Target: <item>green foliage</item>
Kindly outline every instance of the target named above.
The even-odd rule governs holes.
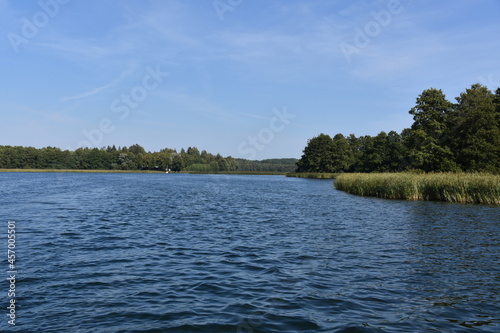
[[[128,149],[129,152],[136,155],[144,154],[146,153],[145,149],[141,146],[137,144],[131,145]]]
[[[239,159],[236,160],[238,164],[238,171],[259,172],[279,172],[286,173],[295,171],[297,159],[289,158],[285,158],[281,159],[269,159],[258,161]]]
[[[454,161],[454,154],[446,142],[450,133],[449,124],[449,118],[453,111],[453,104],[447,100],[442,91],[434,88],[426,90],[418,97],[416,106],[409,111],[414,120],[411,130],[406,140],[406,145],[408,149],[408,155],[411,160],[411,166],[425,171],[452,171],[458,169]]]
[[[325,172],[334,172],[334,167],[333,163],[335,146],[333,139],[328,135],[322,133],[318,136],[309,140],[308,144],[305,148],[301,159],[297,163],[297,172],[316,172],[320,173]]]
[[[413,117],[414,122],[412,126],[412,130],[422,130],[430,137],[434,139],[439,139],[442,135],[446,128],[445,122],[448,114],[452,111],[453,104],[445,99],[447,98],[442,91],[434,88],[431,88],[424,91],[417,99],[416,106],[409,111],[409,112]]]
[[[393,131],[388,134],[382,131],[376,137],[349,135],[346,139],[341,133],[332,138],[324,133],[309,140],[302,157],[297,163],[297,172],[327,173],[332,172],[390,172],[410,170],[420,170],[424,172],[457,172],[462,171],[500,173],[500,87],[494,94],[481,84],[474,84],[457,98],[457,104],[449,102],[441,90],[433,88],[427,89],[417,98],[415,106],[409,112],[413,117],[414,122],[410,128],[404,130],[399,134]]]
[[[497,89],[493,98],[493,102],[495,106],[495,111],[496,119],[497,123],[500,123],[500,88],[497,88]]]
[[[332,151],[330,152],[331,160],[329,164],[330,166],[330,172],[335,173],[344,172],[350,169],[354,162],[354,155],[350,148],[349,143],[345,137],[341,134],[336,134],[333,139]]]
[[[238,162],[231,157],[210,154],[205,151],[200,153],[198,149],[193,147],[188,148],[187,153],[183,148],[179,154],[174,150],[166,148],[158,152],[146,152],[144,148],[136,144],[129,147],[120,147],[110,146],[99,149],[95,148],[80,148],[74,151],[63,151],[58,148],[49,147],[38,149],[31,147],[24,147],[0,146],[0,168],[7,169],[59,169],[82,170],[150,170],[163,171],[168,168],[174,171],[190,170],[211,171],[234,171],[238,169]]]
[[[356,137],[353,133],[346,138],[341,134],[335,135],[333,139],[324,134],[310,140],[301,159],[297,164],[297,172],[327,173],[389,171],[398,171],[405,168],[405,156],[406,148],[403,143],[403,138],[397,133],[392,131],[388,134],[381,132],[375,137],[368,136]]]
[[[139,145],[133,145],[129,147],[117,147],[113,145],[99,149],[81,148],[74,151],[63,151],[58,148],[48,147],[40,149],[29,147],[22,147],[0,146],[0,168],[7,169],[49,169],[90,170],[141,170],[164,171],[168,168],[173,171],[204,172],[223,172],[230,173],[238,171],[245,172],[270,173],[285,173],[294,171],[297,159],[270,159],[259,161],[253,161],[242,159],[235,159],[231,156],[225,157],[208,153],[204,150],[200,152],[196,147],[190,147],[186,150],[182,149],[180,153],[175,150],[167,148],[163,149],[158,152],[147,152]]]
[[[456,98],[458,103],[451,119],[451,123],[454,129],[452,136],[453,139],[451,145],[456,152],[457,156],[457,162],[463,170],[474,171],[500,172],[500,130],[497,110],[498,106],[495,105],[495,96],[486,87],[476,84]]]

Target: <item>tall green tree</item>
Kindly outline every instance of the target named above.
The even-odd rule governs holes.
[[[387,135],[386,140],[385,159],[384,164],[387,171],[402,171],[406,169],[405,158],[407,154],[407,150],[404,144],[403,139],[401,135],[394,131],[390,131]]]
[[[498,114],[495,95],[486,87],[479,84],[474,84],[468,89],[456,98],[457,102],[456,108],[450,121],[450,126],[453,130],[453,147],[457,154],[457,162],[464,170],[471,171],[479,171],[500,172],[500,132]]]
[[[356,152],[355,156],[357,156],[356,160],[351,170],[355,172],[372,172],[372,164],[370,155],[373,149],[374,139],[371,135],[366,135],[364,136],[360,136],[356,141],[357,148],[355,148]]]
[[[303,151],[303,154],[301,158],[297,163],[297,172],[333,172],[334,169],[333,164],[333,156],[332,156],[335,146],[332,138],[328,135],[323,133],[309,140],[307,145]]]
[[[500,88],[497,88],[495,93],[493,101],[494,103],[496,112],[496,116],[497,124],[500,124]]]
[[[331,172],[337,173],[342,172],[347,172],[355,162],[353,153],[349,144],[348,140],[341,134],[339,133],[334,136],[333,141],[331,156]]]
[[[146,152],[144,148],[138,144],[134,144],[128,148],[128,151],[133,154],[139,155],[140,154],[145,154]]]
[[[387,143],[387,132],[381,131],[378,135],[373,138],[373,143],[371,147],[366,153],[368,154],[367,158],[368,164],[368,169],[371,171],[380,172],[384,172],[389,171],[386,164],[387,156],[386,158],[387,151],[386,147]]]
[[[179,154],[175,153],[176,154],[172,154],[172,158],[171,167],[170,167],[172,171],[182,171],[185,167],[185,163],[183,158],[181,154]],[[185,150],[183,149],[182,149],[181,153]]]
[[[449,116],[453,109],[453,104],[447,100],[445,94],[439,89],[431,88],[424,91],[416,100],[416,106],[412,108],[409,112],[413,117],[414,123],[412,124],[410,133],[406,140],[406,144],[408,148],[408,153],[412,167],[426,171],[449,171],[456,168],[452,151],[448,145],[449,134],[447,125]]]

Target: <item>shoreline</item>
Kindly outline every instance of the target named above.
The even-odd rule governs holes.
[[[170,174],[208,174],[215,175],[219,174],[224,175],[275,175],[298,178],[321,179],[335,179],[338,174],[332,173],[299,173],[264,171],[188,171],[172,172],[171,170]],[[148,170],[114,170],[92,169],[10,169],[0,168],[0,173],[75,173],[135,173],[164,174],[166,171]]]
[[[105,170],[83,169],[0,169],[0,173],[59,173],[165,173],[161,171],[149,170]]]
[[[68,173],[117,173],[160,174],[165,174],[165,171],[149,170],[114,170],[80,169],[4,169],[0,168],[0,173]],[[172,172],[172,171],[168,174],[213,174],[236,175],[286,175],[286,172],[269,172],[247,171],[206,171],[208,172],[200,171],[190,171]]]

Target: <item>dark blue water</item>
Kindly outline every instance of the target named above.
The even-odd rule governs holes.
[[[58,174],[0,173],[1,251],[7,256],[7,220],[16,220],[17,233],[17,316],[15,328],[7,324],[8,283],[3,276],[0,285],[2,298],[1,331],[41,332],[500,332],[500,220],[499,207],[421,202],[390,201],[352,196],[334,189],[331,181],[288,178],[277,176],[250,176],[147,174]],[[1,264],[0,273],[7,277],[7,259]]]

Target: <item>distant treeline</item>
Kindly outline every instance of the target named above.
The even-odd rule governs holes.
[[[158,152],[146,152],[144,148],[136,144],[129,147],[119,147],[111,146],[100,148],[82,148],[72,151],[49,147],[39,149],[31,147],[11,146],[0,146],[0,168],[9,169],[70,169],[93,170],[154,170],[163,171],[167,169],[174,171],[198,171],[209,172],[244,171],[289,172],[295,168],[296,159],[281,159],[257,161],[252,161],[227,157],[223,157],[219,154],[214,155],[203,150],[200,152],[196,147],[190,147],[186,150],[182,149],[180,152],[167,148],[163,149]]]
[[[357,137],[352,134],[346,137],[337,133],[333,138],[323,133],[309,140],[297,165],[297,172],[328,172],[332,173],[351,172],[389,172],[411,170],[420,170],[426,172],[460,172],[458,171],[500,173],[500,87],[493,93],[487,88],[479,84],[475,84],[457,97],[455,104],[448,101],[442,91],[434,88],[426,90],[417,98],[415,107],[409,111],[414,121],[413,125],[399,133],[392,131],[388,133],[382,132],[374,137],[368,135]]]
[[[296,168],[296,164],[298,160],[293,158],[285,158],[281,159],[268,159],[260,161],[249,160],[241,159],[237,159],[239,167],[239,171],[265,172],[294,172]]]

